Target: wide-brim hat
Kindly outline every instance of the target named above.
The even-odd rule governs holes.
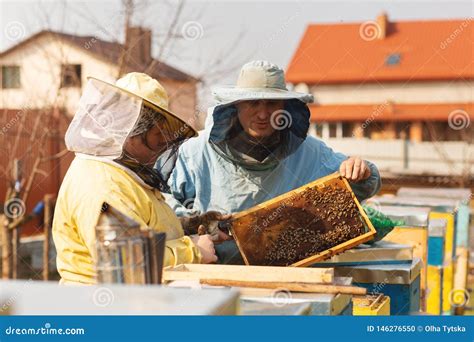
[[[183,130],[183,126],[189,129],[189,134],[184,134],[186,132],[179,132],[188,138],[193,137],[198,135],[197,130],[192,123],[188,122],[182,115],[172,112],[169,108],[169,101],[167,93],[164,87],[155,79],[144,73],[131,72],[116,81],[115,84],[93,77],[88,77],[88,78],[108,85],[126,93],[131,96],[142,99],[145,105],[151,108],[161,114],[173,120],[177,120],[181,123],[177,129]]]
[[[257,100],[285,100],[296,99],[306,103],[312,103],[314,99],[312,94],[289,91],[286,86],[284,72],[281,68],[274,64],[264,61],[253,61],[244,65],[240,72],[236,85],[218,86],[213,88],[212,91],[214,98],[219,104],[228,104],[240,101]]]

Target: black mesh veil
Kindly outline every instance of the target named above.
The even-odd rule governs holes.
[[[139,162],[124,150],[122,156],[115,161],[125,166],[133,171],[147,184],[157,189],[161,192],[169,193],[170,189],[167,183],[177,160],[179,147],[185,140],[194,135],[194,132],[186,123],[167,113],[159,111],[146,105],[143,105],[140,115],[134,127],[130,133],[129,138],[140,136],[142,143],[150,150],[155,152],[151,158],[150,162],[147,166]],[[158,127],[161,135],[160,143],[154,146],[150,143],[149,132],[154,126]]]

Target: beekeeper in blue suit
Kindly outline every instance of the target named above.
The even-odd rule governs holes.
[[[214,88],[213,95],[218,104],[209,109],[204,131],[196,138],[190,139],[181,146],[175,168],[169,180],[171,195],[166,196],[168,202],[178,215],[192,217],[195,222],[187,227],[203,225],[208,229],[215,229],[217,222],[221,217],[217,213],[235,213],[249,208],[322,177],[338,171],[350,181],[353,190],[360,201],[376,194],[381,186],[380,175],[375,165],[357,157],[349,157],[339,152],[335,152],[319,139],[307,135],[310,123],[310,111],[307,104],[313,102],[313,95],[289,91],[286,87],[283,70],[276,65],[263,61],[252,61],[242,67],[236,85]],[[215,247],[221,263],[243,263],[234,241],[226,241]]]

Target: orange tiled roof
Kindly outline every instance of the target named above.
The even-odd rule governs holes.
[[[441,121],[447,121],[450,115],[457,115],[467,117],[474,122],[474,103],[440,104],[401,104],[385,103],[383,104],[377,104],[369,105],[365,104],[343,105],[310,105],[311,117],[311,122],[324,122],[353,121],[363,122],[367,120],[372,121],[411,121],[418,120]]]
[[[386,22],[386,38],[375,38],[373,34],[381,32],[383,26],[372,22],[349,24],[315,24],[308,27],[288,67],[286,75],[289,82],[295,83],[304,82],[310,84],[354,83],[384,81],[474,79],[474,49],[473,24],[469,19],[464,20],[446,20]],[[386,61],[390,54],[392,62],[399,58],[399,64],[386,65]]]

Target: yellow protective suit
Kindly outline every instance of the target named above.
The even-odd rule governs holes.
[[[96,255],[95,227],[104,201],[139,223],[143,229],[150,228],[160,232],[166,232],[167,236],[164,265],[167,266],[182,263],[199,263],[201,259],[200,252],[189,237],[184,235],[180,222],[170,207],[166,204],[162,195],[159,191],[152,189],[143,184],[130,173],[116,165],[107,162],[76,156],[69,169],[64,179],[59,192],[53,220],[53,237],[57,252],[57,267],[61,278],[61,283],[73,283],[94,284],[96,273],[94,267]]]

